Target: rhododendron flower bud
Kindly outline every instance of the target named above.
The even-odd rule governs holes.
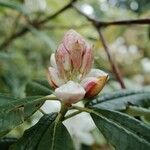
[[[101,91],[105,84],[108,78],[108,74],[100,70],[96,69],[91,69],[91,72],[88,74],[87,75],[81,82],[81,84],[84,88],[86,92],[85,98],[86,97],[91,97],[95,96]]]
[[[58,48],[56,52],[56,62],[58,66],[58,69],[63,79],[66,75],[69,79],[72,79],[72,74],[76,73],[81,74],[79,73],[83,73],[85,74],[90,71],[92,65],[93,57],[92,52],[91,45],[86,42],[82,36],[73,30],[69,30],[65,35],[64,38]]]
[[[85,97],[92,97],[98,94],[102,89],[108,77],[108,74],[98,69],[91,69],[93,60],[93,56],[92,49],[91,45],[79,34],[75,31],[73,30],[69,30],[65,35],[55,54],[52,54],[50,59],[51,65],[51,66],[53,66],[48,68],[48,80],[50,84],[54,89],[55,87],[55,94],[58,98],[66,103],[70,104],[75,103],[79,101]]]

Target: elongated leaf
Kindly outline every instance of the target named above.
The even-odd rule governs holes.
[[[12,1],[0,1],[0,7],[6,7],[12,9],[13,9],[22,13],[26,15],[27,15],[27,13],[24,7],[22,7],[24,6],[16,2]]]
[[[97,97],[85,105],[88,107],[93,106],[98,108],[102,108],[116,110],[122,110],[126,109],[126,107],[130,104],[131,104],[144,107],[149,107],[150,105],[150,91],[146,90],[139,91],[131,90],[123,90],[115,92],[114,92],[110,94],[105,94]]]
[[[14,109],[21,108],[23,108],[31,104],[35,104],[37,105],[44,101],[45,100],[41,99],[40,100],[41,96],[32,96],[24,98],[15,98],[1,94],[0,95],[0,102],[1,100],[0,107],[0,114],[6,113]]]
[[[135,133],[139,135],[140,137],[144,137],[147,141],[150,141],[150,133],[149,135],[150,130],[150,126],[149,126],[138,120],[133,117],[130,116],[126,114],[115,111],[102,109],[96,109],[96,111],[97,111],[104,116],[114,121],[119,123],[120,124],[124,126]]]
[[[12,129],[22,123],[29,117],[34,113],[40,108],[44,101],[42,99],[40,102],[39,98],[40,98],[39,96],[29,97],[21,99],[17,99],[4,95],[0,94],[0,128],[0,137],[6,134]]]
[[[48,88],[49,89],[51,89],[50,85],[46,79],[37,79],[33,80],[33,81],[42,85]]]
[[[119,112],[107,110],[99,109],[95,109],[95,110],[97,113],[91,115],[96,125],[100,130],[109,142],[118,150],[128,150],[132,149],[141,150],[145,150],[150,149],[150,140],[149,142],[150,137],[149,132],[150,134],[150,128],[142,123],[138,121],[133,118],[129,117],[129,116]]]
[[[29,129],[25,131],[24,135],[13,145],[11,146],[9,150],[33,150],[37,149],[39,143],[42,137],[46,131],[47,129],[52,123],[55,119],[57,115],[57,113],[53,113],[45,115],[39,120],[39,122],[38,123]]]
[[[38,146],[37,150],[74,150],[73,144],[70,136],[67,130],[63,124],[62,123],[58,123],[55,129],[55,125],[54,123],[50,125],[48,129],[43,136]]]
[[[53,92],[50,86],[47,81],[48,80],[35,80],[33,81],[28,83],[26,87],[26,95],[29,96],[39,95],[43,95],[43,96],[52,94]]]

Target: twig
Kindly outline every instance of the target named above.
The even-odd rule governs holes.
[[[144,18],[142,19],[125,20],[115,21],[106,22],[100,21],[96,21],[98,22],[97,26],[100,27],[105,27],[115,25],[120,25],[118,26],[123,25],[136,25],[134,24],[141,25],[150,24],[150,18]]]
[[[121,88],[125,89],[123,88],[125,88],[125,84],[124,83],[120,72],[117,65],[114,61],[110,53],[107,45],[102,33],[101,32],[99,24],[99,22],[96,22],[98,21],[90,17],[81,11],[75,6],[73,4],[74,9],[80,14],[87,18],[93,25],[97,31],[101,41],[103,45],[105,51],[107,55],[109,61],[111,65],[112,70],[116,78],[120,84]]]
[[[111,65],[112,71],[113,71],[116,78],[120,84],[121,88],[125,89],[126,88],[124,83],[123,78],[117,65],[113,59],[109,51],[109,49],[107,45],[103,35],[100,29],[97,28],[97,31],[99,35],[101,41],[107,55],[109,61]]]
[[[97,27],[98,28],[110,26],[115,25],[120,25],[118,26],[123,25],[130,25],[134,24],[141,25],[150,24],[150,18],[133,19],[127,20],[110,21],[106,21],[108,22],[98,20],[87,15],[79,9],[73,4],[72,4],[74,9],[80,14],[84,16],[86,16],[86,17],[90,22],[94,23]]]

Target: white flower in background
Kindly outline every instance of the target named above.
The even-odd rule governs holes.
[[[70,118],[63,122],[65,126],[66,126],[74,142],[76,149],[79,149],[82,143],[83,144],[90,145],[94,144],[95,140],[91,132],[91,131],[95,129],[95,125],[91,117],[88,113],[84,112],[82,112],[82,113]]]
[[[38,12],[42,12],[45,11],[46,7],[46,0],[25,0],[24,3],[25,8],[28,13]]]
[[[135,61],[141,57],[139,51],[138,47],[135,45],[127,45],[124,38],[122,37],[118,37],[111,45],[110,43],[110,48],[113,56],[117,63],[118,62],[119,64],[128,65],[132,65]],[[104,55],[106,56],[105,52]]]
[[[144,58],[141,60],[141,64],[144,72],[149,73],[150,73],[150,59],[148,58]]]
[[[42,105],[41,109],[45,111],[44,112],[48,114],[48,113],[55,112],[59,112],[60,110],[61,105],[59,101],[56,101],[48,100]]]
[[[95,142],[93,136],[91,132],[94,128],[95,130],[95,125],[91,117],[88,113],[83,112],[79,114],[64,121],[63,124],[65,125],[68,130],[68,131],[72,137],[73,140],[76,148],[76,150],[79,150],[81,145],[82,144],[91,145]],[[44,112],[48,113],[55,112],[59,112],[60,110],[60,102],[55,101],[51,101],[47,100],[41,108]],[[82,102],[80,102],[75,105],[82,106],[83,106]],[[73,110],[71,110],[67,112],[67,115],[73,112]]]
[[[55,94],[57,98],[63,101],[67,104],[70,104],[75,103],[79,101],[85,97],[92,97],[96,95],[101,91],[105,84],[108,77],[108,74],[101,70],[97,69],[91,69],[93,60],[92,48],[90,44],[86,42],[82,36],[75,31],[73,30],[69,30],[65,35],[55,54],[51,54],[51,60],[50,58],[51,66],[53,66],[48,68],[48,80],[50,84],[54,89],[55,87]]]

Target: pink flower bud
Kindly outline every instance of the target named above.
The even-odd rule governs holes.
[[[86,44],[84,40],[81,35],[80,35],[76,32],[73,30],[69,30],[65,35],[63,41],[63,43],[65,47],[68,51],[70,55],[70,59],[71,58],[74,70],[79,70],[80,66],[81,68],[82,62],[82,57],[85,51],[86,51],[85,47],[86,45],[84,44]]]
[[[65,35],[55,54],[51,54],[51,60],[50,58],[51,66],[53,66],[48,68],[48,80],[51,86],[55,88],[55,94],[58,98],[59,99],[63,101],[67,104],[70,104],[75,103],[81,100],[82,98],[87,97],[92,97],[96,95],[101,91],[105,84],[107,80],[108,76],[106,73],[100,70],[96,69],[91,69],[93,60],[92,47],[85,41],[83,37],[73,30],[69,30]]]
[[[81,81],[81,84],[84,88],[86,92],[85,98],[86,97],[92,97],[97,95],[103,88],[107,80],[108,76],[109,75],[104,72],[100,70],[96,69],[92,69],[90,73]]]
[[[87,74],[91,69],[92,66],[93,56],[92,52],[91,47],[87,47],[85,54],[83,56],[82,65],[80,69],[80,71],[83,75],[83,76]]]
[[[86,42],[82,36],[73,30],[69,30],[65,35],[62,42],[58,48],[56,54],[56,61],[58,68],[59,71],[62,76],[65,76],[67,71],[74,72],[78,71],[76,72],[80,73],[85,74],[91,69],[93,59],[91,46]]]
[[[70,56],[68,52],[64,46],[65,45],[61,44],[60,45],[57,50],[56,53],[56,61],[58,69],[62,78],[66,79],[66,71],[70,71],[72,66],[71,65],[71,61]]]

